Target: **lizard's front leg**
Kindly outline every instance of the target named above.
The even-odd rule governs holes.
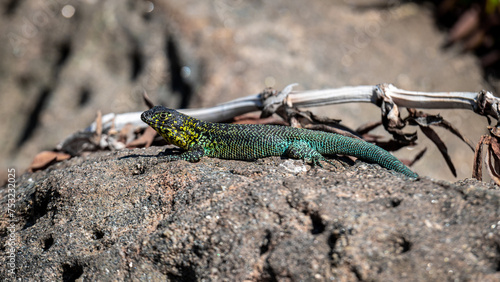
[[[170,155],[164,155],[164,153],[159,154],[162,159],[168,161],[183,160],[191,162],[198,162],[205,154],[204,149],[201,147],[196,147],[191,149],[180,154]]]

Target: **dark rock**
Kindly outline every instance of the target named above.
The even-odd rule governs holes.
[[[22,175],[18,180],[15,222],[16,277],[23,280],[35,277],[44,280],[167,280],[188,281],[197,280],[228,281],[257,280],[261,281],[340,280],[418,281],[457,280],[491,281],[500,279],[500,188],[468,179],[453,183],[427,180],[412,181],[376,165],[358,162],[353,166],[337,169],[330,165],[312,168],[299,160],[268,158],[255,162],[234,161],[203,158],[199,163],[177,162],[165,163],[155,157],[162,149],[152,149],[93,154],[58,163],[45,171]],[[1,234],[2,250],[6,251],[10,232],[6,222],[2,222]],[[1,267],[0,274],[2,280],[10,278],[7,267]],[[2,189],[2,207],[7,205],[6,189]],[[2,256],[2,265],[6,265],[7,256]]]

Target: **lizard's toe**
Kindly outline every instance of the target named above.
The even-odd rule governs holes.
[[[323,166],[321,162],[322,158],[316,157],[313,157],[309,158],[305,158],[305,161],[309,163],[314,166],[318,166],[322,168],[323,168]]]
[[[336,159],[332,160],[324,158],[326,159],[322,160],[328,163],[334,167],[334,168],[338,170],[339,169],[343,169],[344,167],[344,166],[342,162]]]

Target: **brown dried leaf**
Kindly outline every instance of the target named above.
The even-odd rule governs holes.
[[[399,111],[393,103],[385,102],[385,100],[381,108],[382,112],[382,123],[385,129],[392,135],[394,139],[403,144],[408,144],[416,141],[418,137],[416,132],[410,133],[406,133],[400,130],[406,126],[406,120],[402,120],[399,116]],[[412,109],[408,108],[407,110],[412,114]]]
[[[157,133],[153,128],[149,127],[147,127],[144,132],[140,137],[126,145],[127,148],[133,148],[150,147],[154,140],[157,134]]]
[[[406,165],[411,167],[412,165],[423,157],[427,150],[427,148],[423,148],[414,158],[412,161],[407,164]]]
[[[143,99],[147,107],[150,109],[154,107],[154,103],[153,102],[147,94],[147,93],[145,90],[143,93]]]
[[[493,50],[491,51],[485,55],[484,55],[480,58],[481,62],[481,65],[486,68],[492,66],[499,61],[500,61],[500,50]]]
[[[463,135],[462,135],[458,129],[454,127],[451,123],[442,118],[439,114],[437,115],[430,115],[426,113],[419,111],[410,111],[410,115],[407,119],[410,123],[414,123],[420,126],[420,128],[430,128],[431,125],[439,126],[447,130],[459,138],[464,142],[470,147],[472,151],[474,151],[474,147],[471,141]],[[438,135],[434,133],[434,135]]]
[[[459,138],[464,142],[470,147],[473,152],[474,150],[474,146],[472,142],[467,138],[460,133],[458,129],[454,127],[451,123],[443,119],[440,123],[435,124],[435,125],[442,127],[446,129]]]
[[[381,107],[382,113],[382,121],[384,125],[384,127],[390,131],[391,133],[394,131],[401,129],[406,125],[404,121],[400,118],[400,114],[399,107],[390,100],[385,99]]]
[[[299,112],[300,116],[301,116],[313,122],[313,123],[326,124],[333,124],[337,125],[342,121],[339,119],[333,119],[328,117],[316,115],[309,111],[301,111]]]
[[[444,128],[452,133],[463,141],[474,151],[474,147],[471,141],[461,134],[460,131],[456,128],[449,122],[445,120],[439,115],[430,115],[423,112],[410,111],[410,115],[407,119],[410,123],[414,123],[418,125],[424,134],[436,145],[443,156],[451,171],[455,177],[457,176],[455,168],[448,154],[448,149],[444,143],[434,130],[429,127],[432,125],[439,126]],[[480,162],[479,166],[475,166],[480,170]]]
[[[366,123],[357,128],[356,131],[357,132],[361,135],[367,134],[367,133],[381,125],[382,125],[382,121],[374,121],[376,122]]]
[[[374,144],[386,150],[387,151],[396,151],[404,147],[416,145],[416,143],[412,141],[407,142],[403,142],[396,140],[383,141],[379,141],[375,140]],[[365,137],[368,135],[363,135],[363,139],[369,141],[371,141],[370,138]]]
[[[436,125],[440,124],[443,120],[443,119],[439,114],[437,115],[431,115],[421,111],[412,111],[410,116],[406,119],[412,123],[419,124],[417,125],[428,127],[432,125]]]
[[[400,142],[393,140],[387,141],[378,141],[380,140],[384,138],[385,138],[385,136],[366,133],[362,135],[362,139],[368,142],[373,143],[379,143],[384,144],[390,142],[400,143],[402,147],[406,146],[408,144],[404,144]]]
[[[60,152],[46,151],[42,151],[35,156],[32,162],[29,167],[29,171],[32,172],[45,169],[46,168],[52,164],[57,162],[71,158],[71,155],[64,153]]]
[[[407,146],[411,146],[417,144],[415,143],[416,137],[416,133],[405,133],[401,130],[394,128],[386,128],[393,136],[396,140],[382,141],[378,141],[383,138],[383,136],[371,134],[367,133],[384,123],[381,121],[374,121],[376,122],[367,123],[357,128],[356,132],[360,134],[364,140],[371,143],[374,143],[378,146],[388,151],[396,151]],[[411,111],[411,109],[408,110]]]
[[[96,133],[98,134],[99,138],[102,133],[102,114],[100,110],[98,112],[97,110],[96,125]]]
[[[99,144],[101,139],[102,133],[102,127],[103,129],[102,122],[102,115],[101,111],[97,111],[97,114],[95,122],[96,126],[96,129],[90,141],[98,147]]]
[[[464,44],[464,49],[469,51],[478,48],[483,43],[486,36],[486,30],[482,29],[478,29],[480,30],[477,30],[468,38]]]
[[[495,173],[496,172],[500,171],[500,145],[497,138],[492,137],[490,141],[490,150],[492,154],[491,156],[493,160],[493,161],[492,165],[494,166]]]
[[[127,144],[133,141],[134,136],[135,136],[132,124],[129,123],[124,126],[123,127],[120,131],[118,137],[118,141],[123,143],[126,144]]]
[[[479,27],[480,17],[480,11],[479,7],[475,6],[464,13],[462,15],[455,24],[450,31],[449,41],[453,43],[462,39],[471,34]]]
[[[457,176],[455,167],[454,166],[448,153],[446,145],[444,143],[437,134],[434,130],[429,127],[424,126],[420,126],[420,128],[425,135],[435,144],[441,153],[445,160],[452,173],[455,177]]]
[[[488,129],[490,133],[490,135],[495,137],[500,138],[500,128],[496,127],[488,126]]]
[[[69,137],[65,139],[63,143],[59,146],[58,150],[66,152],[74,156],[80,155],[84,151],[92,151],[98,149],[98,142],[97,144],[94,142],[95,134],[94,132],[76,132]]]
[[[494,166],[491,162],[492,153],[493,154],[494,154],[493,150],[489,150],[491,149],[487,150],[486,163],[488,167],[488,171],[493,181],[498,185],[500,185],[500,176],[496,170],[495,170]]]
[[[483,145],[487,144],[489,142],[488,140],[489,136],[481,136],[480,140],[479,141],[476,146],[475,151],[473,163],[473,166],[472,177],[480,181],[482,180],[482,159],[481,161],[482,155],[482,151]]]

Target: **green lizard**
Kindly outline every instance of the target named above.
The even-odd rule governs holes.
[[[272,156],[284,156],[294,158],[303,159],[315,165],[321,165],[320,161],[331,162],[322,155],[348,155],[368,161],[377,163],[384,167],[401,173],[412,178],[418,178],[417,174],[412,171],[390,153],[375,145],[362,140],[337,134],[278,125],[252,125],[213,123],[204,121],[182,114],[175,110],[160,106],[156,106],[151,109],[142,113],[141,119],[155,130],[167,141],[186,151],[180,154],[166,156],[167,161],[178,160],[184,160],[192,162],[198,161],[204,156],[226,159],[251,160]]]

